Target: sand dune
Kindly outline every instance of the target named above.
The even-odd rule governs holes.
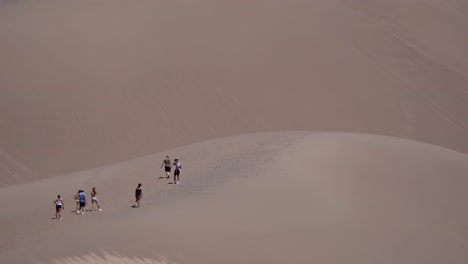
[[[209,139],[252,132],[297,130],[343,131],[387,135],[412,139],[438,145],[468,153],[468,58],[467,45],[468,9],[464,1],[449,0],[387,1],[329,0],[309,1],[185,1],[181,0],[165,1],[62,1],[47,0],[43,1],[10,1],[0,6],[0,125],[0,184],[7,185],[35,180],[114,163]]]
[[[168,184],[168,180],[158,178],[164,173],[157,169],[163,153],[76,174],[62,176],[0,189],[0,200],[20,202],[22,206],[16,207],[1,215],[0,263],[77,263],[94,255],[95,259],[115,256],[145,263],[142,259],[175,263],[429,263],[467,263],[468,215],[465,204],[468,197],[465,189],[468,179],[468,155],[435,146],[396,138],[360,134],[286,132],[245,135],[208,141],[169,151],[170,155],[178,152],[185,163],[180,186]],[[101,191],[100,200],[104,210],[78,215],[71,213],[76,185],[88,190],[95,185]],[[50,202],[58,192],[64,195],[67,208],[63,220],[51,220],[53,209]],[[143,183],[145,194],[142,207],[137,209],[131,208],[134,186],[139,182]]]
[[[459,0],[378,0],[290,0],[286,1],[248,0],[156,0],[127,1],[123,0],[80,1],[62,0],[0,0],[0,200],[5,202],[0,218],[0,263],[18,264],[33,263],[73,264],[78,263],[319,263],[323,264],[468,263],[468,213],[467,209],[468,157],[468,4]],[[96,185],[103,211],[76,215],[73,196],[80,187],[88,193]],[[180,156],[184,168],[180,185],[169,184],[159,167],[165,155]],[[53,200],[59,193],[64,197],[65,208],[62,220],[54,220]],[[143,183],[144,195],[142,208],[132,208],[134,189],[139,182]]]

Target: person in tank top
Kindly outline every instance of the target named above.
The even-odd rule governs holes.
[[[143,198],[143,194],[142,185],[140,182],[135,190],[135,203],[133,207],[136,208],[136,207],[140,207],[140,203],[142,198]]]
[[[97,192],[95,187],[93,187],[91,193],[92,209],[93,212],[94,210],[94,204],[96,204],[98,208],[99,211],[103,211],[102,210],[98,202],[97,197]]]
[[[61,195],[58,195],[56,200],[53,202],[55,205],[56,212],[55,213],[55,219],[62,219],[61,214],[62,209],[64,209],[64,205],[63,201],[61,197]]]
[[[79,203],[80,190],[77,190],[79,191],[75,194],[74,198],[76,203],[76,212],[77,214],[79,213],[80,201]]]

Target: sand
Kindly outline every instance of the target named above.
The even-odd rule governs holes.
[[[464,1],[404,0],[369,1],[345,0],[332,1],[200,0],[142,1],[112,0],[90,1],[24,0],[0,5],[0,114],[0,185],[8,185],[70,173],[152,154],[193,143],[220,137],[256,132],[301,130],[368,133],[406,138],[446,147],[468,154],[468,58],[467,45],[468,9]]]
[[[53,263],[57,264],[96,263],[331,263],[433,263],[468,264],[468,213],[467,209],[468,159],[468,6],[464,1],[402,0],[365,1],[361,0],[310,1],[224,0],[144,0],[138,1],[0,0],[0,200],[5,202],[0,218],[0,263]],[[73,195],[82,187],[88,195],[95,185],[103,211],[76,215]],[[164,178],[160,165],[164,156],[181,157],[183,169],[179,186]],[[54,219],[54,198],[60,193],[64,198],[63,220]],[[136,184],[143,183],[144,196],[141,208],[132,208]]]
[[[181,154],[183,165],[181,184],[173,185],[170,180],[159,178],[165,173],[157,169],[164,153],[93,170],[0,189],[0,198],[22,204],[1,215],[2,230],[0,262],[17,263],[77,263],[81,260],[104,257],[107,253],[109,258],[142,258],[170,263],[377,263],[465,263],[468,259],[466,248],[468,241],[468,212],[464,203],[468,198],[465,188],[468,180],[468,155],[427,144],[389,137],[344,133],[283,132],[245,135],[204,142],[169,151]],[[86,212],[83,216],[70,212],[74,206],[72,186],[81,186],[87,190],[96,184],[103,212]],[[66,209],[62,220],[51,220],[54,212],[52,201],[59,190],[65,198]],[[134,188],[138,182],[143,183],[144,196],[141,208],[131,208]]]

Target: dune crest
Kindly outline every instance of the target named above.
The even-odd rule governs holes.
[[[27,206],[12,207],[7,214],[1,214],[0,262],[15,264],[35,263],[30,260],[64,260],[71,256],[79,256],[76,261],[98,248],[125,256],[136,256],[155,260],[153,250],[163,256],[166,262],[202,264],[230,263],[271,263],[374,264],[415,263],[419,264],[466,263],[468,259],[466,248],[468,241],[468,212],[466,208],[468,176],[468,155],[441,147],[405,139],[365,134],[319,132],[273,132],[226,137],[194,144],[149,156],[88,171],[0,188],[0,200],[16,202]],[[93,185],[100,191],[99,198],[103,211],[77,215],[73,213],[74,205],[73,195],[77,188],[84,188],[87,193]],[[179,186],[171,184],[171,179],[159,178],[165,174],[158,167],[166,155],[180,157],[184,168]],[[62,220],[51,220],[54,211],[50,200],[59,191],[63,196],[67,209]],[[145,194],[141,208],[132,208],[135,186],[142,182]]]
[[[350,0],[286,1],[187,1],[183,0],[134,2],[122,0],[76,1],[8,1],[0,7],[0,112],[0,185],[7,185],[35,180],[114,163],[209,139],[246,133],[293,130],[318,131],[338,131],[377,134],[413,139],[468,153],[468,60],[467,45],[468,9],[464,1],[452,0],[441,1],[429,0],[411,1],[395,0],[373,1]]]

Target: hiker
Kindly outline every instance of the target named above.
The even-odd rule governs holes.
[[[55,209],[56,207],[55,219],[62,219],[61,214],[62,209],[64,209],[64,205],[63,201],[61,197],[61,195],[58,195],[56,200],[53,202],[56,206]]]
[[[164,164],[165,169],[165,173],[168,180],[170,178],[171,168],[171,161],[169,157],[170,156],[166,156],[166,157],[163,161],[161,165],[161,170]]]
[[[175,158],[174,161],[173,165],[175,166],[174,175],[174,184],[179,184],[179,176],[182,169],[181,163],[180,162],[178,158]]]
[[[142,198],[143,198],[143,191],[141,186],[143,185],[140,183],[139,183],[135,191],[135,203],[133,207],[136,208],[136,207],[140,207],[140,203]]]
[[[80,189],[79,194],[79,201],[80,205],[79,209],[78,214],[84,214],[85,207],[86,205],[86,195],[83,189]]]
[[[74,197],[76,204],[76,212],[78,215],[79,211],[80,205],[80,199],[79,201],[80,195],[80,190],[78,190]]]
[[[98,208],[99,211],[102,211],[102,209],[101,209],[97,199],[97,192],[95,187],[93,187],[91,193],[92,209],[93,212],[94,210],[94,204],[96,204]]]

